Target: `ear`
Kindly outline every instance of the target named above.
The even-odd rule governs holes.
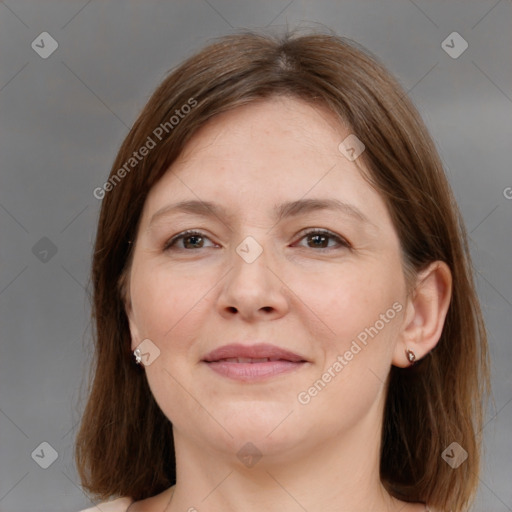
[[[392,364],[399,367],[406,367],[411,365],[404,350],[413,350],[417,360],[422,358],[436,346],[440,338],[451,299],[452,285],[452,277],[451,272],[447,264],[441,261],[437,261],[432,263],[424,270],[418,274],[413,292],[407,302],[404,323],[394,350]]]

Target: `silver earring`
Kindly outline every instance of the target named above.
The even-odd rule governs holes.
[[[415,360],[416,360],[416,356],[413,351],[409,349],[405,349],[405,353],[408,360],[411,365],[414,364]]]
[[[142,359],[141,358],[141,353],[139,348],[136,348],[133,353],[135,357],[135,361],[138,366],[140,364]]]

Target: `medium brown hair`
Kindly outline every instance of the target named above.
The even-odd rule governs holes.
[[[120,147],[109,177],[119,177],[121,167],[128,171],[103,194],[92,268],[95,355],[87,403],[76,439],[75,458],[84,490],[100,499],[127,495],[138,501],[159,493],[176,483],[172,425],[154,401],[144,370],[135,365],[131,348],[131,338],[124,306],[123,284],[130,265],[131,246],[148,192],[169,168],[197,130],[216,115],[248,103],[282,94],[328,107],[367,147],[358,160],[365,177],[384,199],[401,243],[404,271],[409,285],[416,274],[433,261],[445,261],[453,275],[452,299],[438,345],[412,368],[391,367],[383,422],[380,467],[381,480],[391,495],[406,501],[420,501],[443,510],[461,511],[473,501],[478,482],[484,404],[490,391],[486,333],[476,292],[465,228],[433,142],[419,114],[401,87],[372,54],[352,41],[332,34],[291,34],[272,36],[250,32],[222,37],[172,71],[154,93]],[[468,459],[455,470],[441,458],[442,451],[455,441],[468,452]],[[157,144],[133,169],[126,166],[133,153],[146,144],[150,136]],[[158,126],[167,127],[158,143],[154,132]],[[168,121],[180,112],[178,123]]]

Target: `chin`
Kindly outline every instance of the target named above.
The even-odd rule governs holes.
[[[281,405],[269,403],[256,405],[249,404],[243,408],[239,404],[235,407],[227,409],[224,414],[217,414],[216,419],[223,419],[222,423],[230,434],[229,436],[222,428],[217,429],[218,435],[210,441],[218,447],[223,446],[227,452],[237,454],[240,450],[244,451],[244,447],[249,444],[254,446],[255,450],[267,455],[273,455],[278,456],[303,443],[302,437],[307,429],[303,429],[301,425],[297,424],[297,418],[294,419],[293,406],[285,407]],[[212,434],[212,430],[204,433],[209,438]],[[250,451],[250,446],[245,449]]]
[[[229,438],[224,437],[222,441],[218,439],[211,439],[211,444],[215,446],[215,450],[219,451],[229,459],[233,460],[236,463],[251,469],[257,462],[260,468],[264,466],[269,466],[288,462],[294,449],[302,445],[302,439],[294,437],[291,432],[283,430],[282,433],[269,436],[267,432],[259,431],[253,427],[249,429],[241,425],[232,431],[233,438]],[[224,442],[223,446],[220,442]]]

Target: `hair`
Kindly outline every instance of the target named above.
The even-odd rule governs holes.
[[[382,429],[380,471],[381,481],[390,494],[403,501],[428,503],[431,507],[459,511],[473,503],[480,473],[483,413],[490,390],[489,364],[486,332],[475,286],[465,227],[434,144],[418,112],[397,81],[370,52],[350,39],[323,33],[273,35],[247,32],[221,37],[174,69],[156,89],[121,145],[104,188],[92,266],[93,305],[91,310],[95,328],[95,353],[89,377],[88,397],[75,445],[76,464],[84,490],[100,499],[127,495],[138,501],[162,492],[176,482],[172,424],[155,403],[144,372],[134,362],[124,300],[134,240],[147,194],[177,158],[186,144],[206,122],[221,113],[255,101],[283,95],[326,107],[364,143],[366,149],[357,160],[364,176],[385,201],[401,243],[404,273],[407,284],[433,261],[443,261],[449,266],[453,279],[452,296],[440,339],[434,350],[408,369],[391,366]],[[468,452],[468,459],[455,470],[441,458],[442,451],[455,441]],[[157,145],[134,163],[130,158],[151,139]]]

